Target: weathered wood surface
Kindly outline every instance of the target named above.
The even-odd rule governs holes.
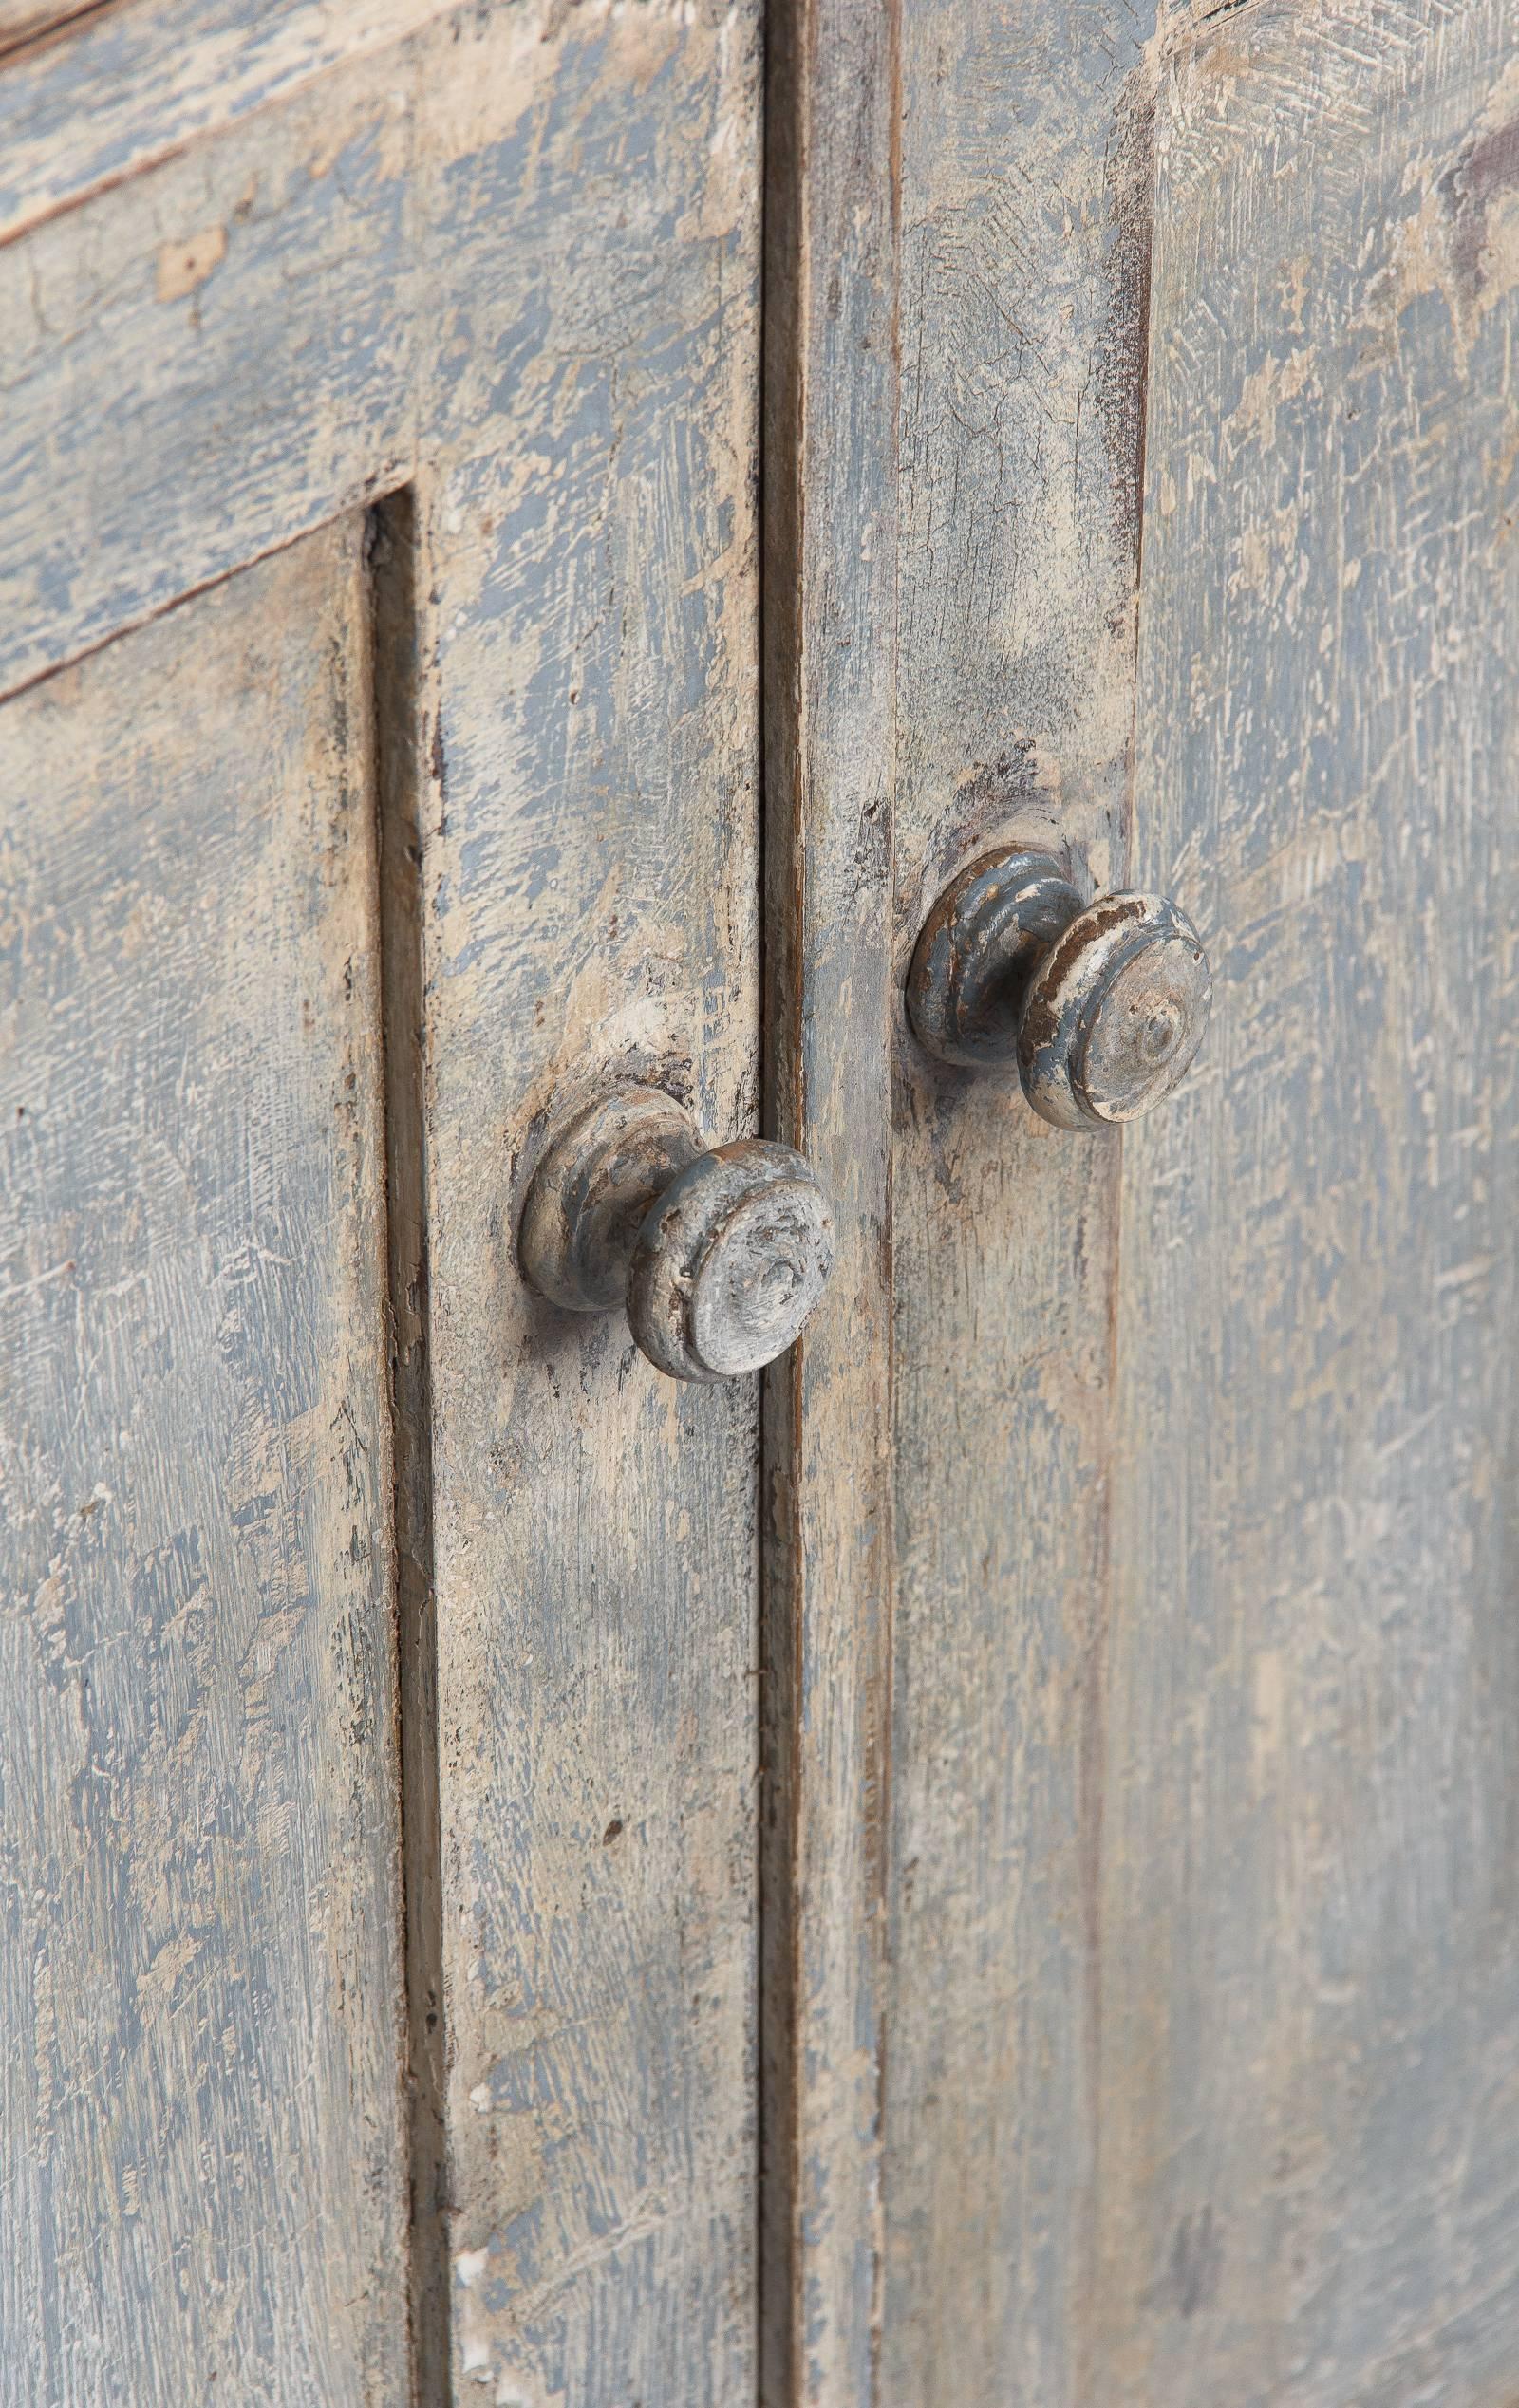
[[[1102,1726],[1118,1154],[1111,1145],[1048,1128],[1028,1109],[1016,1080],[935,1065],[902,1028],[893,1190],[897,1587],[891,1648],[891,1933],[886,2024],[882,2403],[926,2408],[946,2391],[974,2402],[1089,2402],[1079,2317],[1091,2268],[1100,2012],[1098,1897],[1105,1747]],[[1097,886],[1124,882],[1149,163],[1141,45],[1153,20],[1114,0],[957,9],[906,0],[902,46],[901,457],[895,820],[898,978],[933,897],[964,862],[1002,842],[1077,844]]]
[[[1515,750],[1503,662],[1512,651],[1513,42],[1502,11],[1362,7],[1235,13],[1167,65],[1145,588],[1145,755],[1133,870],[1180,898],[1233,972],[1192,1098],[1104,1151],[1050,1133],[972,1073],[932,1073],[909,1047],[893,1190],[898,1563],[892,1643],[891,1915],[886,2037],[882,2399],[997,2399],[1488,2400],[1515,2384],[1512,1865],[1514,1660],[1503,1576],[1510,1423],[1511,1063],[1464,1034],[1502,1024],[1510,916],[1498,849]],[[896,856],[903,946],[947,871],[992,839],[1076,836],[1097,878],[1122,873],[1149,178],[1149,27],[1098,8],[904,20]]]
[[[757,1656],[754,1398],[661,1387],[615,1330],[527,1300],[511,1256],[515,1213],[553,1117],[609,1068],[671,1078],[722,1134],[748,1126],[757,1078],[754,792],[754,12],[474,10],[286,95],[0,252],[0,309],[16,329],[0,529],[9,684],[408,477],[407,569],[378,565],[391,924],[418,940],[415,968],[391,988],[409,1059],[392,1075],[431,1260],[413,1226],[397,1242],[407,1698],[436,1682],[441,1762],[407,1731],[419,2214],[451,2209],[456,2371],[465,2397],[697,2404],[752,2384],[754,1692],[766,1701],[764,2398],[1305,2403],[1501,2399],[1516,2384],[1513,1998],[1512,1067],[1500,848],[1514,748],[1512,34],[1499,1],[1271,0],[1143,52],[1150,26],[1102,3],[891,13],[800,0],[776,22],[768,876],[776,1132],[803,1144],[835,1185],[843,1244],[835,1297],[780,1383],[767,1434],[773,1579]],[[890,982],[925,907],[966,854],[1003,838],[1077,840],[1099,880],[1131,868],[1178,895],[1222,973],[1222,1005],[1191,1093],[1119,1151],[1041,1128],[1011,1089],[930,1067],[898,1028],[897,1155],[885,1146]],[[1141,747],[1135,860],[1126,865],[1150,169],[1148,93],[1161,92]],[[418,2287],[425,2384],[447,2348],[441,2254]],[[296,2340],[300,2391],[370,2310]],[[235,2350],[255,2294],[191,2283]],[[116,672],[125,645],[38,689],[28,713]],[[38,2242],[28,2201],[17,2296],[35,2319]],[[233,609],[243,581],[132,642]],[[299,1262],[309,1279],[345,1224],[328,1217]]]
[[[382,48],[443,12],[444,0],[119,0],[105,8],[47,9],[31,0],[0,0],[0,47],[66,21],[27,54],[7,59],[0,74],[0,241],[8,240],[63,205],[79,201],[93,186],[118,183],[154,162],[285,96],[347,58]]]
[[[391,918],[423,915],[422,961],[397,1003],[425,1015],[425,1059],[391,1082],[427,1192],[428,1260],[403,1236],[397,1376],[409,1432],[428,1409],[436,1526],[424,1529],[422,1452],[408,1436],[403,1686],[416,1702],[437,1673],[440,1762],[408,1760],[407,1840],[419,1930],[436,1916],[441,1964],[412,1963],[419,2216],[447,2202],[457,2380],[504,2400],[645,2399],[667,2408],[742,2397],[753,2366],[757,1430],[755,1383],[679,1392],[636,1357],[624,1330],[560,1316],[528,1297],[512,1254],[516,1212],[551,1118],[609,1071],[670,1080],[722,1137],[752,1127],[759,1075],[755,471],[759,103],[756,9],[542,6],[442,21],[43,224],[0,253],[9,321],[21,330],[6,430],[8,513],[0,537],[9,680],[23,679],[408,476],[412,510],[381,513],[381,551],[405,533],[409,572],[380,564],[384,725],[412,831],[389,845]],[[436,2262],[421,2287],[420,2366],[437,2368],[445,2294]]]
[[[19,2407],[269,2399],[293,2403],[396,2402],[405,2392],[405,2231],[383,1174],[366,629],[358,521],[347,521],[43,684],[0,713],[0,1123],[6,1217],[0,1246],[0,2070],[6,2139],[0,2252],[0,2397]]]
[[[1519,513],[1519,28],[1506,0],[1445,9],[1330,0],[1310,9],[1269,4],[1224,20],[1167,66],[1158,117],[1135,866],[1179,889],[1211,937],[1220,988],[1208,1053],[1177,1105],[1125,1136],[1102,1913],[1103,1995],[1094,2397],[1279,2408],[1486,2408],[1519,2393],[1519,1634],[1514,1609],[1519,1063],[1513,1047]]]
[[[768,1092],[771,1129],[805,1150],[835,1197],[838,1254],[830,1298],[789,1359],[767,1379],[762,1908],[760,2396],[768,2408],[853,2408],[874,2395],[880,2303],[880,2095],[891,1463],[890,1415],[891,909],[896,393],[895,17],[876,0],[788,0],[767,11],[765,804]]]

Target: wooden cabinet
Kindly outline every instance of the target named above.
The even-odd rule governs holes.
[[[1519,22],[1503,0],[1261,0],[1146,11],[1107,0],[113,0],[83,12],[0,0],[0,1194],[1,2400],[20,2408],[494,2400],[499,2408],[1504,2407],[1519,2387],[1519,1652],[1515,1641],[1515,646],[1519,640]],[[613,1314],[572,1316],[534,1297],[516,1252],[527,1186],[570,1114],[623,1084],[664,1088],[714,1140],[762,1129],[800,1149],[833,1196],[836,1266],[802,1341],[760,1381],[665,1378]],[[1010,1076],[942,1065],[914,1039],[902,992],[925,912],[966,862],[1009,843],[1057,848],[1086,888],[1157,888],[1202,929],[1216,988],[1205,1050],[1174,1103],[1104,1138],[1048,1127]]]

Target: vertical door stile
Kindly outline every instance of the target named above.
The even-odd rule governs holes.
[[[768,1127],[812,1159],[838,1200],[839,1257],[827,1309],[767,1382],[761,1916],[760,2397],[766,2408],[862,2408],[876,2396],[880,2300],[882,1974],[890,1704],[891,1455],[891,913],[895,600],[898,9],[869,0],[784,0],[768,13],[765,309],[764,715]]]
[[[548,45],[512,35],[510,11],[465,34],[416,107],[419,154],[438,150],[436,239],[463,247],[496,227],[501,242],[435,331],[444,397],[415,477],[425,1044],[424,1084],[439,1766],[450,2349],[456,2397],[542,2403],[624,2399],[695,2408],[753,2394],[755,2306],[759,1383],[677,1383],[651,1368],[619,1313],[573,1314],[538,1301],[523,1281],[516,1239],[528,1182],[567,1116],[620,1081],[672,1089],[722,1139],[753,1130],[760,1090],[758,691],[759,18],[702,4],[580,13]],[[447,148],[473,121],[490,129],[459,159]]]
[[[896,1532],[883,2394],[894,2408],[929,2408],[953,2365],[961,2396],[1071,2404],[1094,2398],[1082,2358],[1082,2305],[1091,2281],[1104,1943],[1101,1917],[1114,1316],[1118,1275],[1119,1143],[1048,1127],[1011,1084],[939,1065],[908,1040],[900,1048],[894,1228]],[[1146,338],[1153,10],[1114,0],[1014,0],[1006,8],[908,0],[903,45],[903,308],[896,841],[899,961],[951,872],[1000,843],[1069,846],[1096,887],[1124,883],[1134,713],[1139,463]]]

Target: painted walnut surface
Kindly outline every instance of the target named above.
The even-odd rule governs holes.
[[[6,1218],[0,1259],[0,2081],[6,2146],[0,2210],[0,2398],[20,2407],[271,2398],[293,2403],[393,2402],[405,2391],[405,2224],[383,1195],[366,629],[358,521],[349,519],[41,685],[0,714],[0,1127]]]
[[[408,486],[374,521],[387,926],[422,949],[410,984],[403,942],[386,953],[392,1114],[426,1192],[426,1261],[406,1209],[392,1210],[406,1539],[402,1634],[414,2044],[419,2366],[437,2396],[451,2292],[455,2379],[509,2402],[625,2398],[673,2408],[743,2397],[753,2366],[757,1399],[753,1382],[678,1390],[641,1361],[619,1318],[593,1325],[532,1299],[512,1252],[517,1210],[551,1118],[613,1073],[668,1084],[719,1139],[752,1129],[758,1078],[755,471],[758,95],[755,8],[548,6],[459,12],[385,51],[362,56],[0,248],[0,306],[12,341],[0,575],[14,685],[358,503]],[[445,2214],[455,2281],[441,2281],[435,2234]]]
[[[1266,2408],[1497,2408],[1519,2394],[1519,1689],[1515,1197],[1519,1192],[1519,1055],[1514,1048],[1519,610],[1519,28],[1508,0],[1445,7],[1272,3],[1219,24],[1167,67],[1159,92],[1135,869],[1186,898],[1214,943],[1218,995],[1209,1049],[1176,1102],[1125,1135],[1103,1858],[1096,2396]]]
[[[905,1045],[892,1192],[896,1484],[879,2387],[884,2401],[982,2399],[1504,2399],[1513,2388],[1513,1656],[1503,1566],[1513,1537],[1504,1466],[1512,1419],[1508,1052],[1462,1046],[1469,1028],[1499,1028],[1510,978],[1499,838],[1514,769],[1511,723],[1511,27],[1499,8],[1247,9],[1169,55],[1120,9],[951,11],[908,7],[903,17],[896,869],[903,953],[949,870],[998,840],[1076,842],[1095,882],[1141,873],[1189,908],[1234,978],[1191,1093],[1108,1149],[1039,1129],[1010,1097]],[[1139,769],[1126,865],[1140,398],[1152,357]],[[1147,334],[1151,121],[1162,96],[1157,283]]]

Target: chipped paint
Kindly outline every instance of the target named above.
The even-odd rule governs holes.
[[[217,223],[185,238],[160,246],[158,257],[156,282],[157,297],[161,303],[180,300],[200,287],[227,256],[227,231],[225,225]]]

